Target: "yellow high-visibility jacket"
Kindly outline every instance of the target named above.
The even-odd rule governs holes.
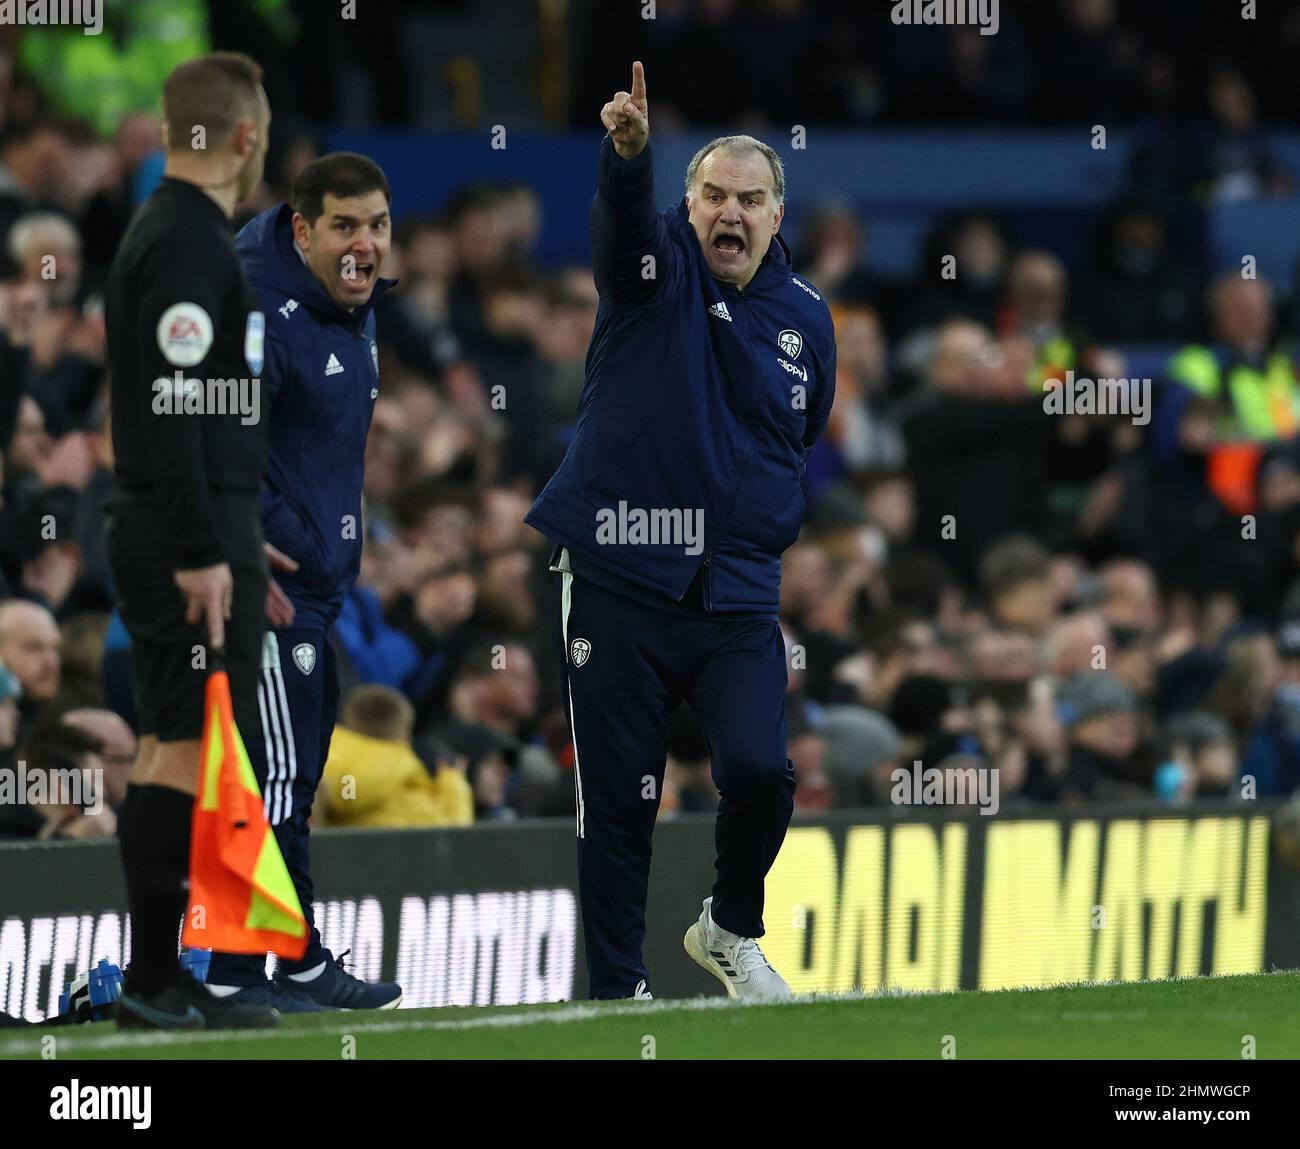
[[[1255,440],[1270,440],[1292,436],[1300,425],[1300,389],[1289,356],[1277,350],[1269,356],[1262,370],[1241,362],[1230,366],[1225,378],[1218,359],[1209,347],[1193,345],[1182,349],[1171,361],[1168,368],[1170,376],[1206,399],[1220,402],[1225,390],[1232,409],[1232,416],[1224,419],[1224,431]]]
[[[470,825],[474,817],[472,789],[462,774],[445,767],[432,777],[410,746],[402,742],[372,738],[337,725],[333,733],[329,755],[316,801],[323,824],[334,826],[406,828],[410,827]]]

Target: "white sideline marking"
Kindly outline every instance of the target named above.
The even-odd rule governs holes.
[[[764,1006],[785,1007],[839,1000],[860,1000],[870,995],[812,995],[790,1002],[767,1003],[734,1001],[728,998],[710,998],[572,1005],[552,1010],[489,1014],[479,1017],[440,1020],[428,1019],[347,1024],[345,1013],[340,1015],[338,1028],[300,1028],[169,1032],[113,1033],[102,1036],[61,1036],[62,1026],[46,1030],[35,1036],[0,1043],[0,1055],[15,1056],[39,1052],[40,1037],[55,1035],[59,1051],[186,1045],[195,1042],[270,1040],[280,1037],[304,1038],[336,1036],[340,1034],[418,1032],[527,1027],[542,1024],[563,1024],[603,1017]]]
[[[1277,969],[1246,974],[1189,975],[1144,982],[1085,982],[995,991],[925,991],[892,987],[863,992],[803,994],[788,1002],[756,1002],[720,997],[572,1004],[556,1009],[507,1012],[511,1007],[497,1007],[502,1011],[469,1018],[371,1022],[347,1025],[345,1012],[339,1015],[339,1028],[301,1028],[142,1033],[113,1033],[100,1036],[62,1036],[62,1030],[72,1027],[32,1028],[27,1036],[0,1043],[0,1056],[17,1057],[39,1054],[41,1037],[55,1035],[59,1051],[66,1051],[186,1045],[192,1043],[320,1037],[325,1038],[344,1034],[443,1031],[523,1027],[542,1024],[563,1024],[601,1017],[750,1008],[796,1008],[805,1005],[906,997],[989,995],[1008,993],[1019,995],[1063,989],[1142,987],[1178,982],[1208,982],[1236,977],[1281,976],[1298,971]],[[1129,1011],[1075,1011],[1069,1011],[1073,1020],[1135,1016]],[[1061,1014],[1054,1012],[1033,1020],[1061,1020]],[[106,1028],[109,1023],[91,1023]]]

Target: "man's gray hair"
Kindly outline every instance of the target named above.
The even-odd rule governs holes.
[[[49,237],[53,237],[54,242],[75,250],[79,253],[81,249],[81,239],[76,227],[62,215],[53,212],[37,210],[29,212],[21,216],[12,226],[9,233],[7,246],[10,259],[17,263],[25,261],[29,246],[38,239],[44,240],[43,246],[48,250],[51,245]]]
[[[785,187],[785,176],[783,164],[779,156],[772,147],[752,136],[741,134],[715,138],[699,150],[691,160],[686,171],[685,186],[688,195],[693,191],[700,166],[706,157],[717,149],[733,154],[742,154],[754,151],[761,153],[768,161],[772,172],[775,197],[777,204],[784,203]]]

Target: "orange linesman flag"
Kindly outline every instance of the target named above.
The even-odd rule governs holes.
[[[190,863],[190,906],[182,936],[184,945],[235,953],[273,953],[293,961],[303,956],[309,937],[301,904],[266,816],[256,778],[234,719],[228,674],[218,661],[206,681],[204,729],[201,746],[201,777],[193,815]]]

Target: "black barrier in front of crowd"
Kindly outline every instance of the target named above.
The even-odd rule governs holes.
[[[1171,809],[1144,805],[1071,812],[1005,811],[993,818],[931,810],[847,811],[796,820],[767,883],[765,950],[797,991],[985,989],[1300,967],[1300,847],[1281,804],[1254,802]],[[408,1007],[550,1001],[586,996],[571,822],[555,820],[444,830],[320,831],[312,837],[317,921],[327,945],[363,977],[398,979]],[[53,1009],[65,981],[103,957],[120,964],[129,943],[115,842],[0,845],[0,1010],[39,1021]],[[645,952],[658,997],[722,992],[684,953],[680,939],[708,895],[713,875],[713,821],[705,816],[667,820],[657,829]]]

